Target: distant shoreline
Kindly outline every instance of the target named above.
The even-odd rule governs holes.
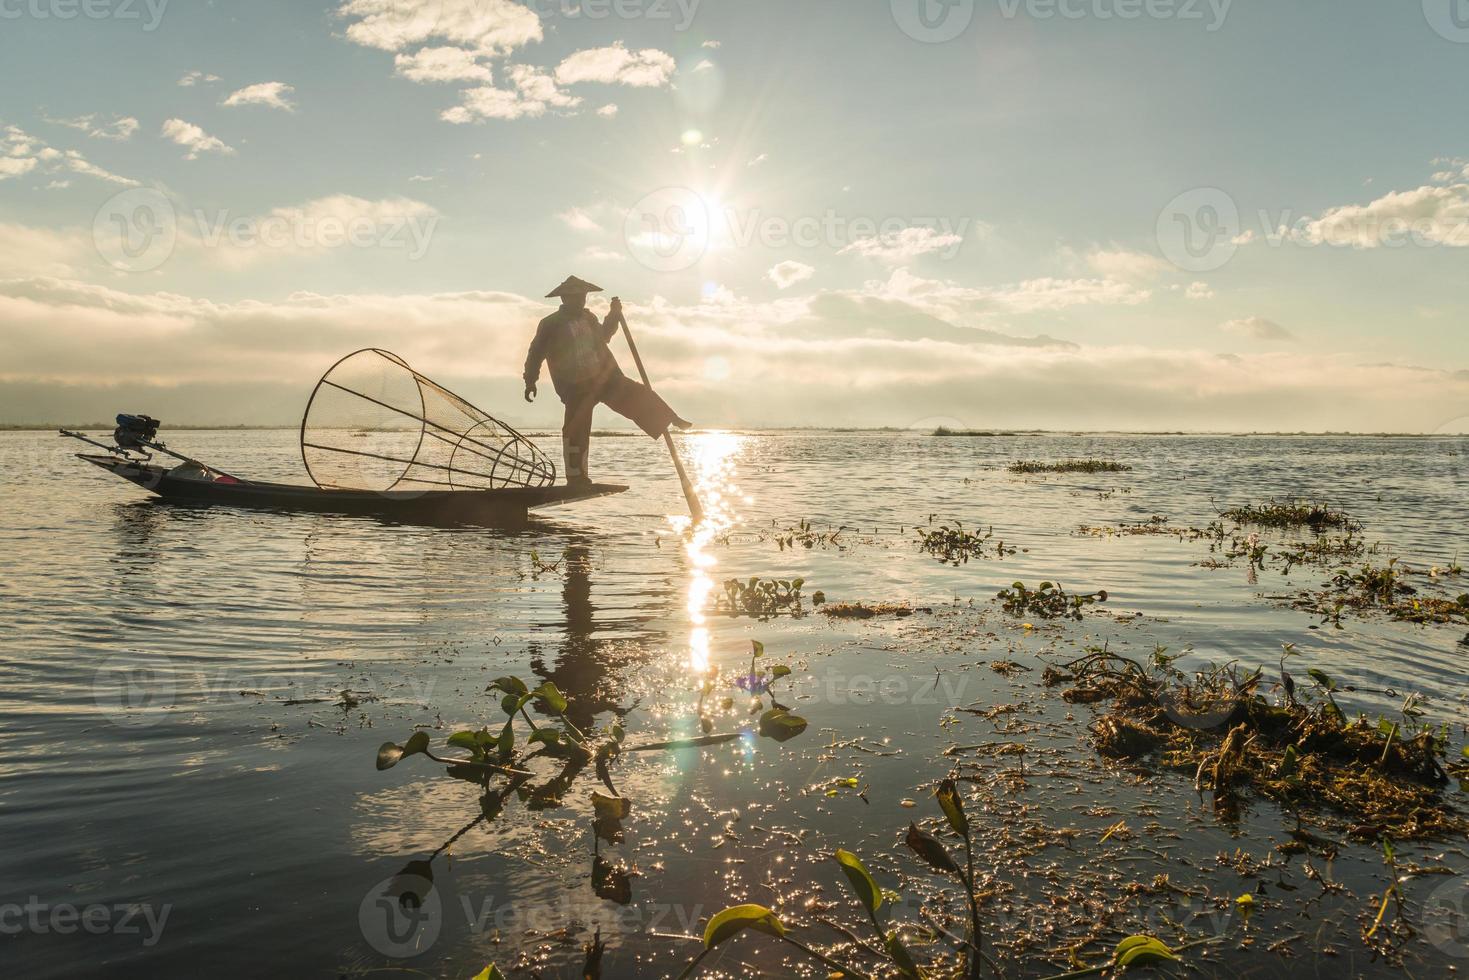
[[[1133,430],[1011,429],[951,431],[941,433],[894,427],[771,426],[767,427],[732,427],[717,431],[778,433],[825,432],[848,434],[910,433],[924,438],[943,439],[1009,438],[1024,436],[1145,436],[1245,438],[1252,437],[1395,438],[1406,439],[1469,438],[1469,434],[1326,431]],[[115,423],[94,422],[83,424],[14,424],[0,423],[0,432],[55,432],[62,428],[76,431],[110,433]],[[299,429],[299,425],[205,425],[172,424],[165,426],[168,432],[291,431]],[[641,434],[636,428],[597,430],[594,435],[607,437]],[[525,435],[540,436],[555,435],[554,430],[525,430]]]

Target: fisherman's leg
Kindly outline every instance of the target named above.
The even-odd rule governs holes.
[[[601,393],[601,402],[635,423],[650,437],[659,438],[671,425],[683,428],[690,426],[660,396],[649,387],[620,375],[611,379]]]
[[[597,401],[594,395],[577,393],[576,397],[567,402],[562,434],[564,463],[567,482],[588,482],[590,478],[587,467],[593,414]]]

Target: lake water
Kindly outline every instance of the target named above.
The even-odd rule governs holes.
[[[0,433],[0,828],[0,940],[10,976],[353,976],[398,968],[468,978],[493,961],[510,976],[581,976],[582,943],[600,927],[606,977],[673,977],[698,950],[705,917],[740,901],[770,905],[810,943],[826,946],[867,927],[829,853],[838,846],[860,853],[882,886],[899,890],[898,919],[952,918],[955,903],[901,846],[909,821],[935,818],[931,787],[953,769],[965,774],[987,882],[986,936],[1011,977],[1066,972],[1075,925],[1044,936],[1057,907],[1096,922],[1088,960],[1144,929],[1179,943],[1222,929],[1228,939],[1187,953],[1200,975],[1434,976],[1469,965],[1464,840],[1399,846],[1398,859],[1459,873],[1415,876],[1403,885],[1418,933],[1398,966],[1373,957],[1361,937],[1389,880],[1378,852],[1343,838],[1336,861],[1278,855],[1294,818],[1258,800],[1233,824],[1220,821],[1184,775],[1102,764],[1087,738],[1096,707],[1065,704],[1030,671],[996,674],[995,659],[1037,668],[1097,645],[1140,658],[1161,644],[1193,666],[1236,660],[1273,678],[1283,642],[1352,691],[1338,695],[1347,711],[1393,716],[1408,691],[1427,694],[1428,720],[1448,724],[1456,759],[1467,721],[1465,625],[1418,626],[1345,616],[1340,630],[1278,598],[1325,580],[1321,568],[1204,567],[1207,545],[1165,536],[1092,536],[1076,529],[1166,518],[1202,527],[1228,506],[1299,494],[1327,501],[1360,519],[1381,553],[1426,568],[1469,557],[1469,442],[1463,439],[1054,435],[936,438],[922,432],[699,432],[680,440],[713,521],[701,534],[678,534],[682,500],[661,444],[634,436],[596,440],[594,475],[633,486],[623,495],[546,512],[524,532],[402,526],[361,519],[173,507],[73,458],[75,447],[48,433]],[[504,722],[491,681],[505,674],[557,683],[579,724],[606,726],[626,707],[627,744],[698,733],[699,672],[720,667],[719,699],[748,667],[752,638],[793,672],[776,694],[810,722],[803,736],[624,757],[614,775],[635,807],[622,840],[596,852],[632,874],[624,892],[594,885],[589,770],[554,808],[533,810],[512,799],[494,822],[481,822],[481,790],[419,757],[377,772],[377,746],[428,730],[438,753],[451,732]],[[763,621],[707,613],[725,578],[801,578],[829,601],[907,602],[933,611],[858,622],[814,614]],[[302,481],[294,431],[175,432],[175,447],[247,477]],[[1079,623],[1026,622],[1001,612],[994,594],[1015,580],[1110,594]],[[752,933],[706,960],[712,976],[824,976],[827,971]],[[952,567],[917,549],[913,529],[932,520],[988,528],[1017,552]],[[430,858],[435,887],[418,933],[393,935],[376,903],[385,878]],[[1006,472],[1008,461],[1084,456],[1126,461],[1130,473],[1028,477]],[[774,533],[804,521],[840,537],[782,549]],[[718,732],[747,724],[744,694],[713,720]],[[1236,895],[1258,899],[1249,924],[1227,921]],[[1069,845],[1042,840],[1055,825],[1077,832]],[[992,750],[1018,740],[1027,747],[1021,760]]]

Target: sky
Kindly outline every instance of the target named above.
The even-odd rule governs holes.
[[[352,349],[383,346],[515,425],[555,426],[560,412],[548,384],[534,407],[521,401],[520,366],[549,289],[574,273],[621,297],[655,386],[686,416],[705,426],[855,426],[1181,430],[1463,432],[1469,429],[1469,4],[1464,0],[1296,0],[218,0],[0,0],[0,423],[89,422],[129,410],[181,424],[294,424],[319,374]]]

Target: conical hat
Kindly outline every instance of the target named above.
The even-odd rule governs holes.
[[[575,276],[570,276],[552,292],[548,293],[546,298],[553,298],[568,295],[584,295],[588,293],[603,291],[601,287],[590,283]]]

